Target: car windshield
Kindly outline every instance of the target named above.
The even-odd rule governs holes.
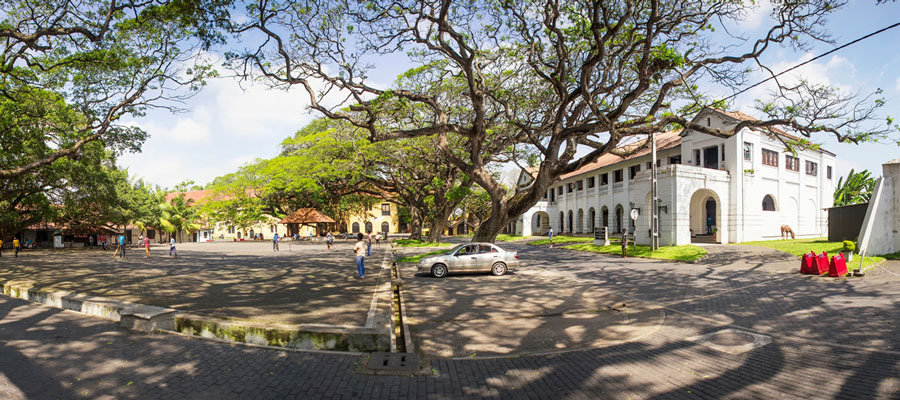
[[[444,254],[449,255],[451,255],[461,248],[466,246],[466,244],[460,244],[450,249],[445,251]]]

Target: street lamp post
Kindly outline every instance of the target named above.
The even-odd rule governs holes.
[[[651,250],[658,250],[659,246],[659,203],[657,185],[657,153],[656,134],[654,131],[651,135],[652,158],[651,165],[651,204],[650,208],[651,214]]]

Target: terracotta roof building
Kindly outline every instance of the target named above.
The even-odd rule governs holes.
[[[551,226],[555,233],[590,234],[597,228],[607,228],[610,233],[626,230],[633,235],[638,244],[650,244],[651,209],[659,209],[660,245],[680,245],[695,242],[739,242],[780,238],[780,225],[788,225],[801,237],[824,237],[827,230],[825,209],[833,204],[835,155],[820,148],[789,149],[786,143],[800,138],[777,127],[764,128],[743,128],[725,137],[711,136],[695,130],[679,130],[657,133],[657,179],[658,197],[655,205],[651,195],[651,150],[646,148],[625,157],[607,154],[551,183],[542,200],[506,228],[507,232],[529,236],[547,234]],[[693,123],[726,132],[733,131],[737,124],[754,118],[744,113],[706,108],[694,116]],[[535,170],[522,170],[517,183],[518,190],[526,190],[532,183]],[[646,142],[644,137],[618,149],[627,151]],[[629,218],[633,211],[637,219]]]

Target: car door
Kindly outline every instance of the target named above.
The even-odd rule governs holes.
[[[478,249],[477,245],[466,245],[458,250],[452,258],[452,262],[451,271],[461,272],[466,271],[471,271],[474,267],[478,254]]]
[[[500,260],[500,254],[497,248],[489,244],[481,244],[479,247],[479,252],[474,269],[478,271],[490,271],[495,261]]]

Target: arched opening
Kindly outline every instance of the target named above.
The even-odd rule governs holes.
[[[607,207],[603,206],[601,209],[602,223],[601,225],[606,228],[609,228],[609,211]]]
[[[581,233],[584,231],[583,229],[584,223],[583,225],[584,213],[583,209],[579,209],[577,214],[576,227],[576,232]]]
[[[390,226],[388,222],[383,222],[381,225],[381,232],[389,232],[389,228]]]
[[[360,233],[360,226],[358,222],[353,222],[352,225],[352,233]]]
[[[549,215],[545,212],[540,211],[536,212],[532,218],[532,235],[545,235],[549,232],[550,226]]]
[[[595,210],[592,206],[589,210],[589,220],[588,224],[589,232],[594,232],[596,225],[596,212]]]
[[[568,210],[568,229],[569,234],[574,232],[573,226],[574,228],[574,215],[572,210]]]
[[[765,211],[776,211],[776,208],[774,198],[770,195],[766,194],[768,195],[765,195],[762,201],[762,210]]]
[[[724,228],[722,225],[721,202],[719,197],[714,191],[707,189],[699,189],[692,195],[690,203],[690,221],[691,241],[697,243],[714,243],[721,242],[721,234],[719,231]]]
[[[373,231],[373,224],[370,222],[366,222],[365,225],[365,233],[372,233]]]
[[[818,229],[817,222],[819,211],[817,207],[816,202],[812,199],[807,199],[807,205],[804,211],[804,218],[802,219],[803,223],[798,232],[800,234],[819,234]]]
[[[624,228],[623,222],[623,218],[624,210],[622,205],[617,205],[615,211],[615,232],[620,234]]]
[[[557,233],[562,234],[564,231],[564,218],[565,220],[564,213],[561,211],[560,210],[559,217],[559,232]]]
[[[711,235],[717,224],[716,217],[716,201],[711,198],[707,199],[705,204],[706,226],[706,233]]]

